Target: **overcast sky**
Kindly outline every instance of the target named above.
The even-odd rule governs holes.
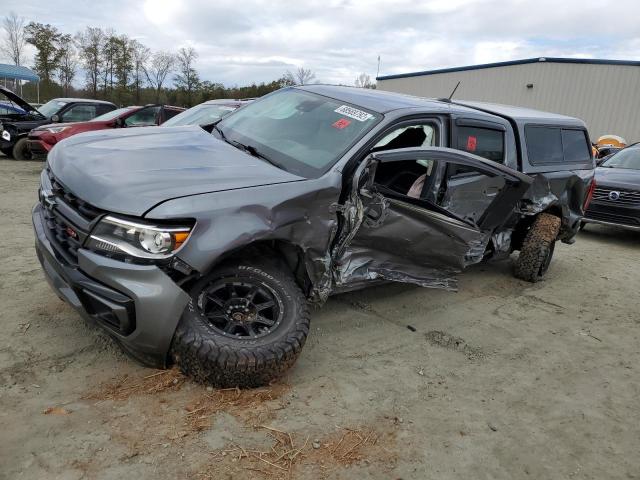
[[[408,0],[391,1],[373,0],[276,1],[202,0],[48,0],[22,0],[11,4],[11,8],[26,19],[55,25],[64,32],[73,33],[87,25],[110,28],[138,39],[153,49],[177,50],[181,46],[192,45],[200,55],[197,65],[201,78],[230,85],[273,80],[296,66],[311,68],[320,82],[351,84],[360,72],[376,76],[377,56],[381,56],[380,75],[541,56],[583,57],[621,59],[640,59],[640,0],[605,1],[591,0],[436,0],[430,1]]]

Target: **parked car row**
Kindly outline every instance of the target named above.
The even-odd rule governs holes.
[[[129,127],[154,126],[159,125],[185,111],[184,108],[162,105],[148,105],[144,106],[133,106],[116,109],[86,121],[80,121],[65,123],[58,123],[46,125],[35,128],[29,132],[27,142],[30,153],[37,156],[47,154],[55,144],[62,140],[78,133],[105,129]]]
[[[198,125],[210,131],[213,123],[251,100],[213,100],[187,110],[180,107],[158,104],[117,108],[114,103],[98,100],[70,98],[56,98],[36,108],[10,90],[0,87],[0,93],[6,97],[8,101],[0,102],[0,152],[18,160],[26,160],[45,156],[61,140],[82,132],[126,127]]]
[[[591,223],[609,225],[627,229],[640,231],[640,143],[636,143],[609,155],[596,169],[595,178],[596,184],[592,202],[587,210],[581,226]]]
[[[146,364],[164,368],[173,363],[199,381],[221,386],[257,386],[279,377],[297,360],[310,328],[309,302],[321,303],[333,294],[391,281],[433,288],[456,289],[456,274],[471,265],[519,252],[514,271],[518,278],[535,283],[547,274],[557,241],[572,244],[594,191],[594,162],[586,126],[579,119],[502,105],[427,99],[367,89],[314,85],[284,88],[223,116],[237,106],[213,101],[179,114],[160,127],[132,129],[102,129],[67,138],[50,150],[42,175],[38,202],[32,213],[38,258],[53,289],[87,319],[100,325],[131,354]],[[194,122],[205,127],[180,126]]]

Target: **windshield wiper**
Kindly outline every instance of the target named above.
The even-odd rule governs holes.
[[[245,145],[240,142],[233,140],[227,139],[223,131],[218,127],[217,123],[213,125],[213,129],[218,132],[223,140],[228,143],[246,152],[255,157],[259,158],[276,167],[285,170],[281,165],[275,162],[271,159],[257,150],[254,146],[249,145]]]
[[[218,123],[220,122],[217,122],[213,124],[213,129],[219,133],[222,139],[228,143],[231,143],[226,137],[224,133],[218,126]]]
[[[268,163],[278,168],[283,169],[282,166],[275,162],[271,159],[260,152],[253,146],[249,145],[243,145],[238,142],[237,143],[245,149],[245,151],[251,155],[266,161]]]

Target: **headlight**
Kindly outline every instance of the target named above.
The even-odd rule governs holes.
[[[11,136],[9,131],[5,130],[3,130],[1,135],[4,140],[6,141],[10,141],[11,140]]]
[[[171,257],[186,241],[190,234],[192,227],[188,226],[167,226],[138,223],[116,218],[108,215],[100,221],[93,231],[88,240],[87,247],[93,250],[110,256],[117,255],[123,255],[146,259],[165,259]]]
[[[51,133],[58,133],[63,131],[70,127],[67,126],[60,126],[56,127],[47,127],[43,129]]]

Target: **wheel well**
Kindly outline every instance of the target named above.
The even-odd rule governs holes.
[[[556,205],[553,205],[535,215],[524,216],[517,224],[513,232],[512,237],[511,246],[512,250],[520,250],[525,237],[538,215],[545,213],[558,217],[562,219],[562,211],[560,206]]]
[[[216,268],[222,263],[232,261],[238,258],[246,258],[262,256],[268,256],[282,262],[291,272],[305,295],[309,296],[312,287],[312,283],[306,267],[304,250],[299,246],[283,240],[270,240],[266,241],[261,241],[246,245],[228,253],[222,257],[205,272],[201,272],[203,276]]]

